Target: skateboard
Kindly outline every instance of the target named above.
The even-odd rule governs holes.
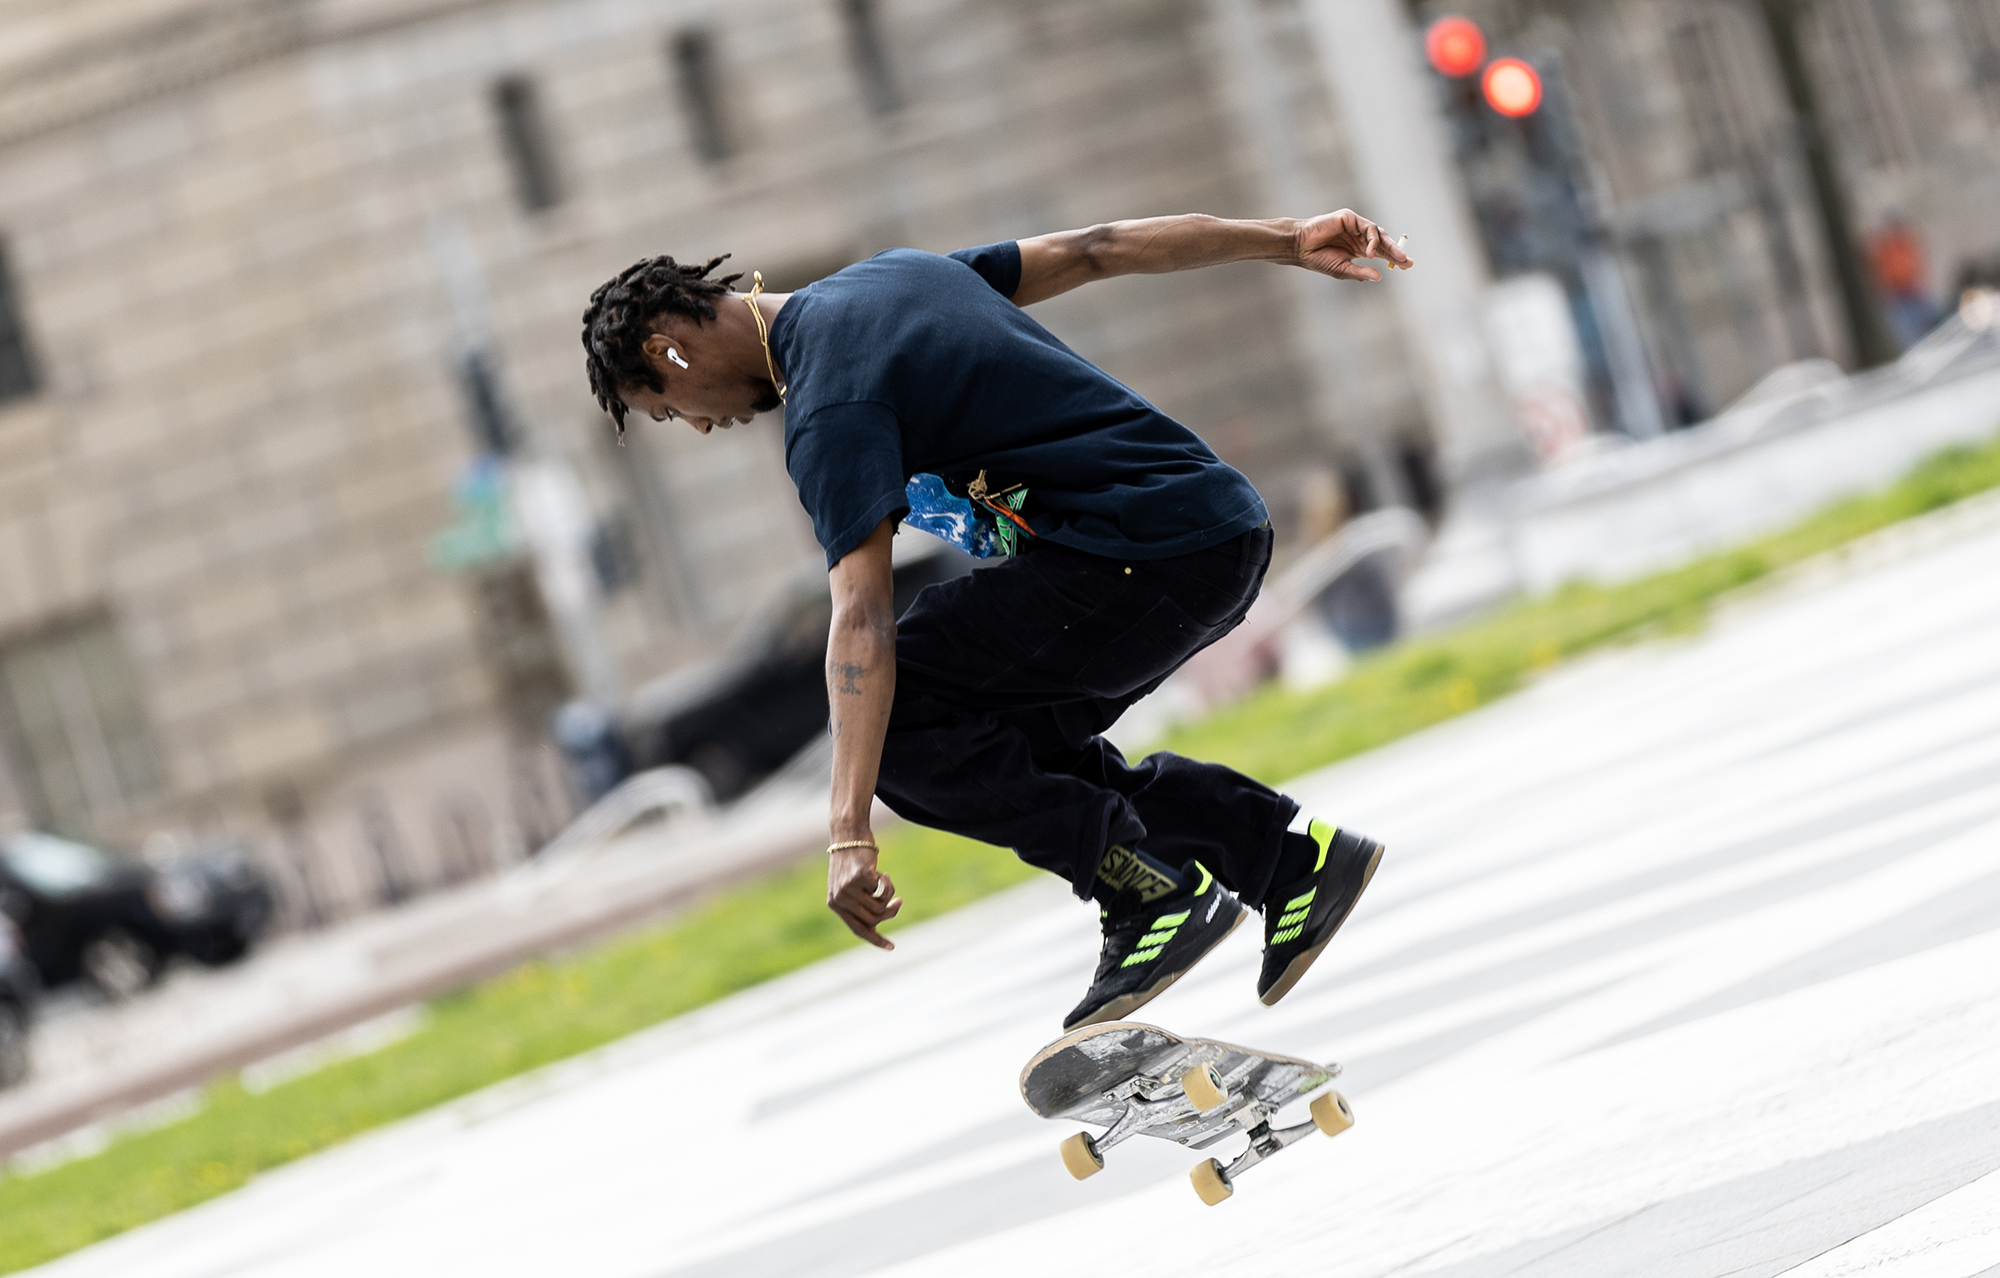
[[[1204,1203],[1213,1206],[1232,1195],[1237,1176],[1316,1130],[1333,1136],[1353,1125],[1353,1113],[1339,1092],[1328,1090],[1310,1102],[1311,1121],[1273,1129],[1271,1119],[1281,1107],[1327,1084],[1341,1068],[1202,1038],[1184,1038],[1153,1026],[1130,1021],[1085,1027],[1050,1044],[1029,1061],[1019,1080],[1024,1100],[1042,1118],[1075,1120],[1108,1128],[1101,1136],[1080,1131],[1061,1142],[1060,1151],[1066,1169],[1079,1181],[1104,1168],[1104,1151],[1136,1134],[1171,1140],[1201,1151],[1242,1130],[1250,1139],[1247,1149],[1226,1165],[1213,1157],[1191,1169],[1190,1180]]]

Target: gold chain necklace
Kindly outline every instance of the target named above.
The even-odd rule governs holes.
[[[753,271],[753,288],[745,299],[751,310],[759,333],[772,383],[780,397],[781,403],[787,403],[787,385],[779,379],[770,348],[766,322],[756,302],[765,287],[760,271]]]

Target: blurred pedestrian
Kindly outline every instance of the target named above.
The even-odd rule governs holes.
[[[1121,222],[938,254],[892,249],[791,294],[734,293],[716,267],[643,259],[592,294],[583,330],[591,386],[622,434],[627,413],[686,421],[703,436],[785,405],[786,464],[828,560],[835,609],[826,662],[834,759],[828,904],[858,936],[889,950],[877,927],[901,909],[870,832],[872,798],[914,822],[1010,848],[1098,902],[1105,936],[1096,976],[1065,1028],[1126,1017],[1186,972],[1253,909],[1264,913],[1265,957],[1257,993],[1273,1004],[1295,984],[1348,915],[1381,857],[1374,841],[1302,814],[1296,802],[1230,769],[1161,751],[1133,765],[1100,733],[1196,652],[1243,621],[1269,565],[1272,536],[1263,499],[1192,432],[1068,348],[1020,309],[1095,280],[1253,260],[1291,264],[1345,280],[1380,280],[1365,258],[1408,268],[1411,259],[1370,221],[1346,210],[1308,220],[1232,221],[1190,215]],[[1007,562],[925,590],[898,623],[891,610],[891,538],[907,515]]]
[[[619,734],[616,718],[607,708],[582,698],[563,703],[550,719],[550,734],[564,760],[567,780],[579,808],[590,806],[631,775],[630,757]]]
[[[1870,262],[1875,284],[1884,304],[1891,330],[1900,350],[1907,350],[1929,333],[1941,317],[1939,307],[1929,288],[1927,260],[1917,228],[1899,213],[1891,213],[1870,240]]]

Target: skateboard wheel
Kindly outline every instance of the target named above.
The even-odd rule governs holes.
[[[1077,1132],[1061,1142],[1060,1151],[1064,1165],[1074,1179],[1083,1180],[1103,1169],[1104,1165],[1103,1157],[1097,1150],[1093,1139],[1088,1132]]]
[[[1233,1194],[1233,1186],[1227,1178],[1222,1163],[1212,1158],[1195,1166],[1190,1172],[1190,1179],[1197,1194],[1206,1205],[1213,1206],[1219,1204]]]
[[[1181,1079],[1182,1091],[1199,1112],[1206,1113],[1226,1103],[1229,1098],[1229,1093],[1220,1074],[1213,1065],[1208,1064],[1186,1072]]]
[[[1310,1115],[1316,1126],[1326,1135],[1335,1136],[1352,1126],[1355,1120],[1351,1109],[1343,1096],[1337,1091],[1329,1090],[1310,1103]]]

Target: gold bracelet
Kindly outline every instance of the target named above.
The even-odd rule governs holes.
[[[871,840],[853,840],[833,843],[828,846],[827,851],[829,855],[837,851],[850,848],[864,847],[879,851],[877,845]]]

